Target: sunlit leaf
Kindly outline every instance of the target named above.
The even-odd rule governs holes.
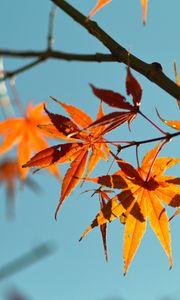
[[[127,70],[126,83],[126,87],[127,95],[132,95],[133,99],[133,102],[135,106],[140,106],[140,102],[142,97],[142,90],[141,86],[137,80],[132,74],[130,69],[128,66]]]
[[[29,102],[26,112],[26,116],[17,118],[16,117],[12,117],[0,122],[0,132],[2,137],[2,141],[0,145],[0,155],[4,154],[17,144],[17,154],[20,172],[23,180],[26,178],[28,169],[22,169],[21,167],[30,157],[34,151],[39,151],[43,149],[48,147],[48,144],[43,133],[37,126],[40,123],[49,123],[50,120],[48,116],[44,114],[43,103],[33,106]],[[50,171],[60,179],[60,174],[57,167],[52,166],[54,167],[50,167]]]
[[[90,18],[99,10],[104,6],[109,3],[110,3],[111,0],[98,0],[97,4],[96,5],[90,13],[88,17],[89,18]]]
[[[149,0],[141,0],[142,10],[142,19],[144,26],[146,24],[147,16],[148,1]]]
[[[68,113],[71,118],[49,112],[45,106],[45,111],[47,114],[50,121],[48,124],[39,124],[38,128],[41,128],[43,132],[47,132],[48,134],[67,141],[67,144],[60,144],[41,150],[23,165],[23,168],[32,167],[44,168],[48,167],[51,168],[57,164],[67,163],[71,163],[70,167],[67,171],[62,182],[61,194],[58,206],[55,215],[56,218],[60,207],[65,200],[72,192],[84,175],[88,177],[98,163],[100,159],[107,160],[110,155],[109,147],[103,138],[103,134],[106,127],[105,125],[100,125],[95,128],[87,128],[93,121],[90,116],[78,108],[74,106],[66,104],[54,98],[51,98],[55,101]],[[105,115],[104,114],[101,102],[99,108],[97,115],[97,120]]]
[[[156,111],[158,116],[161,120],[163,122],[167,125],[177,130],[180,130],[180,121],[176,120],[166,120],[162,118],[157,110]]]
[[[180,178],[172,176],[165,176],[164,172],[169,168],[180,162],[180,159],[163,157],[157,158],[157,155],[162,144],[158,144],[145,155],[140,168],[135,168],[127,162],[114,155],[120,170],[114,174],[92,178],[87,178],[86,180],[98,183],[102,186],[121,189],[122,191],[111,199],[100,211],[92,223],[87,229],[82,236],[81,239],[85,236],[95,227],[112,221],[117,218],[121,220],[125,220],[124,243],[124,273],[125,275],[133,258],[139,246],[146,229],[146,225],[147,219],[149,219],[149,223],[159,240],[169,259],[170,267],[172,266],[171,244],[169,224],[166,209],[163,205],[163,201],[167,205],[173,207],[180,207],[180,190],[179,186],[180,182]],[[173,216],[173,217],[179,213],[179,208]]]

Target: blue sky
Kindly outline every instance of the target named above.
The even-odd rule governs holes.
[[[32,300],[57,300],[61,299],[66,300],[74,299],[83,300],[148,300],[179,299],[180,242],[179,235],[180,222],[178,217],[171,223],[173,259],[173,269],[169,271],[168,260],[159,242],[149,226],[126,277],[123,277],[123,260],[122,256],[123,234],[123,227],[116,221],[109,226],[108,237],[109,263],[105,262],[100,232],[97,228],[92,232],[79,244],[78,240],[82,233],[91,222],[98,210],[98,203],[96,198],[91,198],[89,193],[81,195],[82,190],[76,189],[64,204],[56,223],[54,216],[60,193],[60,184],[51,176],[47,172],[43,171],[32,176],[42,188],[42,193],[34,193],[25,186],[23,190],[17,190],[16,199],[16,219],[11,221],[6,218],[5,210],[6,206],[4,188],[0,189],[0,226],[1,230],[0,267],[9,262],[41,243],[51,241],[57,248],[56,253],[0,282],[0,299],[4,299],[4,293],[14,285]],[[141,20],[141,8],[139,0],[114,0],[94,16],[94,20],[124,47],[148,63],[156,61],[162,64],[165,73],[174,80],[173,67],[173,60],[177,60],[177,66],[180,73],[180,44],[178,38],[180,0],[168,1],[149,1],[147,25],[143,27]],[[30,99],[34,104],[46,100],[50,109],[57,113],[63,113],[62,109],[51,103],[48,97],[51,95],[68,103],[76,105],[94,116],[97,110],[98,104],[89,87],[89,83],[125,94],[125,66],[115,63],[107,63],[67,62],[55,60],[50,60],[16,77],[16,87],[24,107]],[[1,0],[0,35],[0,48],[7,48],[21,50],[38,50],[46,48],[48,18],[51,6],[51,1],[37,0],[25,1],[21,0],[11,1]],[[69,17],[58,9],[55,24],[55,49],[75,53],[94,53],[99,52],[108,53],[108,50]],[[142,76],[133,71],[143,88],[142,110],[164,129],[165,125],[160,123],[155,113],[155,106],[164,118],[171,119],[179,119],[179,113],[176,102],[173,98]],[[159,136],[157,132],[139,118],[134,123],[132,127],[132,133],[128,133],[125,125],[113,134],[113,138],[120,139],[140,139]],[[96,2],[95,0],[71,0],[70,3],[87,15]],[[163,150],[162,155],[167,155],[179,156],[179,143],[178,138]],[[13,70],[21,66],[28,61],[17,59],[4,59],[6,70]],[[135,161],[134,149],[123,152],[123,158],[131,162]],[[104,164],[100,163],[93,175],[102,175]],[[149,149],[150,145],[140,148],[140,158]],[[179,175],[179,168],[175,167],[172,174]],[[11,98],[12,94],[7,82],[9,94]],[[93,186],[87,185],[85,189]],[[65,168],[60,169],[65,173]],[[105,107],[106,112],[110,111]],[[16,153],[12,151],[10,155]]]

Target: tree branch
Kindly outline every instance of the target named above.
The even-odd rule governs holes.
[[[87,18],[76,9],[64,0],[50,0],[54,3],[61,9],[87,30],[91,34],[95,37],[102,43],[103,43],[105,47],[109,49],[113,56],[118,61],[130,66],[130,67],[146,77],[160,87],[169,94],[176,99],[180,99],[180,87],[163,73],[160,63],[153,63],[149,64],[143,61],[135,56],[131,54],[124,48],[119,44],[101,28],[100,28],[96,22],[89,20],[87,22]]]
[[[4,49],[0,49],[0,56],[10,57],[17,58],[15,57],[26,58],[31,58],[50,59],[60,59],[70,61],[75,61],[104,62],[112,62],[116,61],[116,58],[115,58],[110,54],[94,53],[96,54],[79,54],[63,52],[49,49],[44,51],[28,51],[30,50],[24,51],[14,50]]]
[[[38,59],[30,63],[25,65],[25,66],[19,68],[13,71],[4,71],[4,75],[1,79],[0,77],[0,82],[13,77],[23,72],[24,72],[37,65],[44,61],[46,59],[39,58]]]
[[[47,50],[43,51],[21,51],[5,49],[0,49],[0,56],[17,58],[15,57],[28,58],[37,58],[37,60],[36,60],[31,63],[27,64],[24,66],[12,71],[6,71],[4,77],[0,79],[0,82],[7,79],[26,71],[31,68],[32,68],[37,65],[46,60],[51,59],[59,59],[69,61],[74,61],[95,62],[113,62],[117,60],[110,54],[103,54],[99,53],[91,54],[79,54],[69,53],[58,51],[52,50],[48,48]]]

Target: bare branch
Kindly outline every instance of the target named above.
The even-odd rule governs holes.
[[[13,71],[4,71],[4,77],[2,78],[0,78],[0,82],[13,77],[21,73],[26,71],[35,66],[39,64],[43,61],[46,60],[41,58],[39,59],[38,59],[31,63],[27,64],[24,66],[17,69]]]
[[[25,51],[21,51],[5,49],[0,49],[0,55],[4,56],[5,57],[10,57],[17,58],[15,57],[26,58],[32,58],[34,57],[44,59],[60,59],[70,61],[75,61],[104,62],[113,62],[117,60],[110,54],[94,53],[96,54],[79,54],[63,52],[54,50],[36,51],[28,51],[30,50]]]
[[[124,48],[119,44],[100,27],[98,25],[96,22],[89,20],[87,23],[87,17],[82,14],[76,9],[64,0],[50,0],[54,3],[61,9],[87,30],[91,34],[95,37],[102,43],[103,43],[105,47],[109,49],[112,54],[116,59],[118,61],[130,66],[130,67],[138,72],[143,75],[151,81],[153,82],[176,99],[180,99],[180,87],[163,73],[162,69],[159,63],[153,63],[149,64],[143,61],[135,56],[131,54]]]
[[[34,57],[38,59],[35,61],[17,69],[12,71],[7,71],[5,72],[5,76],[0,81],[2,81],[12,77],[28,70],[29,69],[34,67],[40,63],[48,59],[56,59],[69,61],[94,62],[114,62],[117,60],[110,54],[103,54],[99,53],[93,54],[78,54],[62,52],[49,49],[44,51],[21,51],[5,49],[0,49],[0,55],[4,56],[5,57],[12,57],[14,58],[18,57],[25,58],[23,59]]]

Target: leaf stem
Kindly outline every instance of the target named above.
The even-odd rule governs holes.
[[[158,126],[150,119],[143,113],[139,110],[138,113],[143,117],[152,125],[159,131],[163,134],[166,135],[169,133],[164,131]]]
[[[154,164],[157,157],[162,149],[170,140],[169,138],[168,140],[166,140],[161,144],[156,153],[154,157],[148,172],[145,182],[148,182],[149,178],[150,175]]]
[[[57,7],[53,4],[51,8],[50,14],[49,15],[49,19],[48,34],[47,41],[48,39],[47,44],[47,49],[49,50],[53,48],[54,40],[54,27],[56,12]]]

